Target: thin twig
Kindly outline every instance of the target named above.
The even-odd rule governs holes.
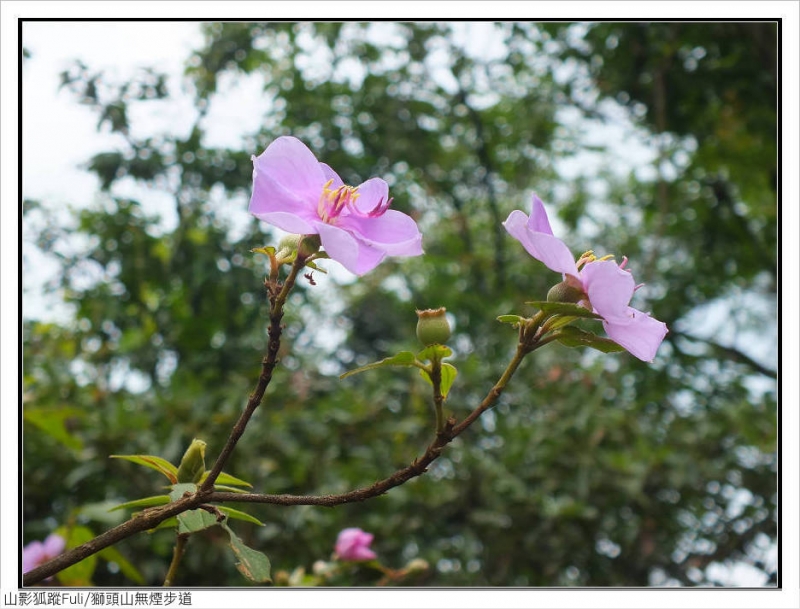
[[[189,535],[188,533],[179,533],[176,537],[176,543],[173,549],[173,557],[164,582],[163,586],[168,588],[172,586],[176,576],[178,567],[184,554]]]
[[[247,404],[242,414],[232,430],[227,442],[200,488],[203,491],[212,491],[216,480],[244,432],[249,421],[255,411],[261,403],[266,389],[270,382],[278,359],[282,329],[283,307],[287,297],[294,285],[297,275],[305,267],[305,260],[298,256],[295,260],[287,277],[279,292],[276,284],[269,285],[271,306],[270,311],[270,323],[268,331],[269,340],[267,353],[262,362],[262,371],[255,390],[250,396]]]

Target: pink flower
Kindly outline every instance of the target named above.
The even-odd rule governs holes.
[[[534,194],[530,218],[519,210],[514,210],[503,224],[510,235],[519,241],[532,256],[554,271],[562,273],[568,284],[580,290],[586,298],[581,302],[603,318],[603,325],[609,337],[639,359],[652,361],[667,332],[666,324],[628,305],[637,286],[630,272],[624,269],[627,259],[620,264],[608,259],[596,259],[589,251],[576,262],[567,246],[559,239],[554,237],[542,201]]]
[[[335,554],[338,559],[346,561],[361,561],[375,559],[377,556],[369,547],[373,540],[373,535],[365,532],[359,528],[348,528],[341,531],[338,536],[335,546]]]
[[[57,556],[62,553],[66,545],[66,541],[60,536],[56,534],[50,534],[44,542],[34,541],[23,548],[22,556],[23,568],[23,573],[26,573]]]
[[[356,275],[361,275],[373,269],[387,256],[416,256],[422,254],[421,235],[414,220],[407,215],[389,208],[392,200],[388,195],[388,184],[380,178],[372,178],[357,187],[347,186],[329,166],[318,161],[310,150],[295,137],[283,136],[273,141],[260,156],[254,158],[254,184],[249,210],[255,217],[288,232],[303,235],[318,234],[326,253]]]

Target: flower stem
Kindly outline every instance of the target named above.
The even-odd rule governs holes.
[[[188,533],[179,533],[176,539],[176,543],[173,550],[173,557],[163,585],[165,587],[169,587],[173,585],[177,572],[178,567],[184,554],[189,535]]]
[[[434,355],[431,360],[431,364],[429,372],[430,379],[433,387],[433,393],[434,407],[436,419],[436,431],[437,435],[442,434],[445,428],[446,420],[443,411],[443,407],[444,397],[441,392],[441,360],[438,355]]]
[[[289,294],[294,286],[297,276],[304,267],[306,259],[299,257],[295,260],[285,281],[281,285],[271,280],[267,286],[270,302],[270,322],[268,330],[269,339],[267,353],[262,362],[262,371],[254,391],[250,396],[247,404],[241,416],[234,426],[224,447],[199,490],[204,493],[213,491],[214,482],[222,471],[223,466],[233,451],[238,441],[243,434],[250,419],[262,400],[267,387],[271,380],[274,369],[277,364],[282,330],[283,307]]]

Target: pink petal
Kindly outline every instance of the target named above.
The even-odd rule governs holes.
[[[649,362],[653,361],[656,353],[668,330],[666,324],[653,318],[647,314],[629,307],[629,322],[624,324],[616,324],[604,321],[604,327],[609,337],[639,359]]]
[[[22,568],[24,574],[35,568],[44,561],[46,554],[44,546],[40,541],[34,541],[23,548],[22,557]]]
[[[616,324],[630,323],[631,319],[628,305],[634,292],[635,282],[630,272],[623,270],[612,260],[602,260],[587,263],[581,271],[581,280],[594,310],[608,322]]]
[[[267,223],[290,233],[299,234],[315,234],[318,232],[314,227],[314,220],[308,221],[299,215],[291,212],[280,211],[256,213],[251,210],[251,213],[257,218]]]
[[[340,187],[344,185],[344,183],[337,173],[328,165],[324,163],[320,162],[319,164],[321,169],[323,172],[326,184],[329,180],[333,180],[333,181],[330,187],[332,190]]]
[[[335,546],[335,554],[342,560],[369,560],[378,557],[373,551],[368,548],[374,537],[372,534],[365,532],[358,528],[349,528],[341,531],[337,539]]]
[[[288,136],[282,136],[273,141],[262,154],[257,157],[254,162],[254,169],[257,176],[269,177],[272,181],[291,193],[295,193],[302,198],[312,200],[315,205],[322,190],[322,186],[327,180],[321,165],[309,148],[298,139]]]
[[[559,239],[555,237],[551,233],[534,231],[530,228],[531,222],[528,216],[519,210],[514,210],[503,224],[509,234],[520,242],[530,255],[542,262],[553,271],[578,276],[578,272],[574,258],[566,245]],[[549,223],[545,228],[541,217],[532,222],[536,227],[549,229]],[[548,223],[545,215],[544,223]]]
[[[44,548],[49,557],[54,557],[62,553],[66,545],[66,540],[59,535],[52,533],[44,540]]]
[[[389,188],[387,183],[381,178],[371,178],[358,186],[357,192],[359,196],[356,200],[356,206],[359,212],[363,214],[368,214],[377,208],[381,205],[386,205],[389,199]]]
[[[311,234],[313,222],[318,219],[317,206],[325,181],[323,171],[311,152],[301,143],[293,138],[280,138],[269,146],[261,156],[255,159],[253,176],[253,190],[248,211],[257,218],[289,232],[300,234]],[[299,154],[295,164],[285,154]],[[290,172],[295,170],[308,172],[302,176]]]
[[[542,201],[534,194],[532,198],[531,214],[528,223],[528,228],[535,232],[553,235],[553,232],[550,226],[548,217]]]
[[[352,560],[370,560],[376,558],[377,554],[373,551],[367,548],[363,547],[355,547],[351,553],[349,559]]]
[[[423,253],[421,242],[422,238],[416,223],[410,216],[395,210],[387,210],[383,215],[369,218],[364,218],[353,215],[341,216],[338,226],[349,231],[358,236],[360,240],[392,256],[417,256]]]
[[[385,257],[386,253],[378,248],[358,239],[346,231],[336,226],[318,222],[316,225],[317,231],[320,235],[322,246],[331,258],[341,264],[348,270],[358,275],[362,275],[376,267]]]

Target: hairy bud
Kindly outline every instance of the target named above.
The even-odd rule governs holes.
[[[451,329],[446,317],[446,309],[442,307],[437,309],[417,310],[418,320],[416,331],[417,337],[426,347],[435,344],[445,344],[451,335]]]

